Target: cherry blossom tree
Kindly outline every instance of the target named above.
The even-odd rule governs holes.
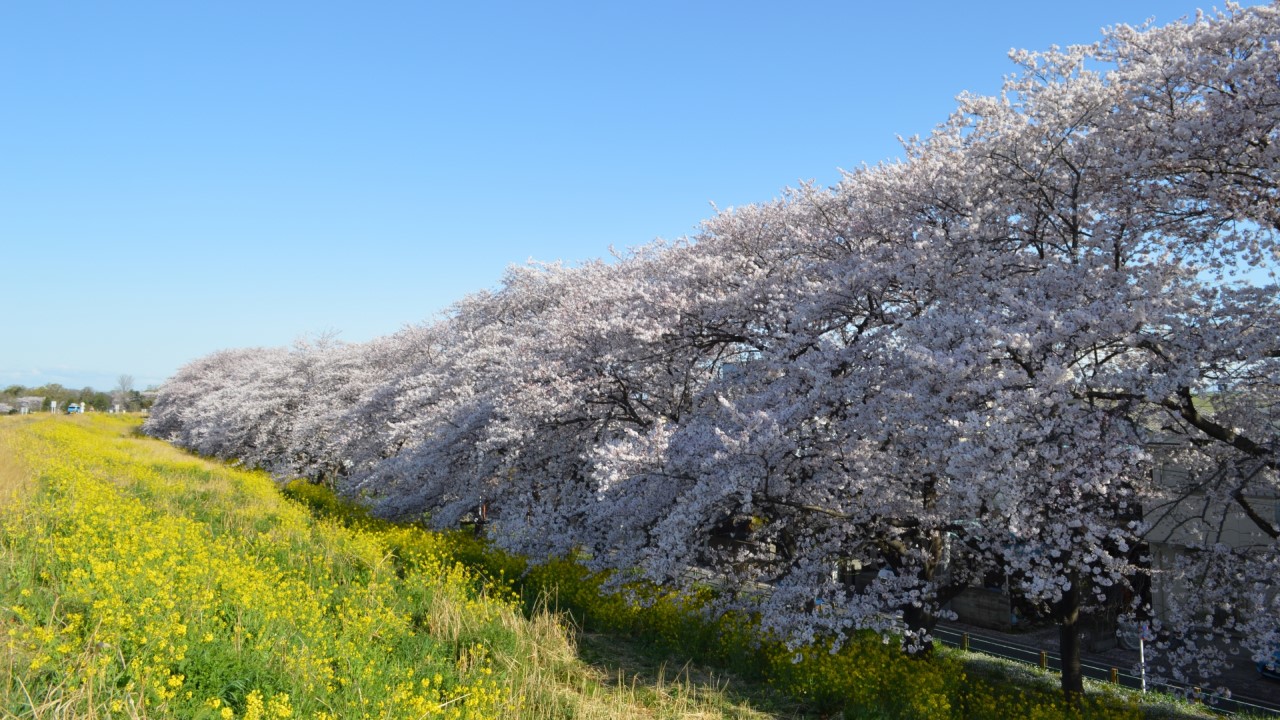
[[[1162,28],[1113,27],[1094,45],[1013,54],[1019,69],[996,97],[962,96],[957,111],[926,138],[906,141],[903,159],[850,172],[833,188],[800,187],[771,202],[719,212],[693,237],[574,266],[536,264],[510,269],[500,287],[465,298],[439,319],[366,344],[300,343],[291,349],[226,351],[190,363],[163,386],[147,431],[201,452],[331,483],[386,515],[421,517],[444,527],[481,513],[495,542],[538,559],[585,550],[591,566],[673,585],[701,582],[711,573],[726,585],[722,608],[748,603],[795,643],[863,628],[900,632],[912,652],[928,652],[930,633],[956,594],[988,573],[1008,575],[1010,590],[1060,624],[1064,692],[1079,697],[1082,622],[1089,614],[1122,613],[1150,620],[1152,588],[1162,588],[1160,649],[1172,676],[1204,683],[1240,645],[1256,658],[1272,651],[1279,599],[1268,581],[1280,571],[1280,531],[1268,506],[1280,492],[1280,304],[1276,299],[1280,4],[1208,14]],[[1160,544],[1178,546],[1174,562],[1152,562]],[[854,584],[840,569],[870,569]]]
[[[271,440],[276,410],[271,389],[288,379],[290,373],[289,352],[283,349],[254,348],[218,352],[185,365],[162,388],[145,427],[152,434],[210,456],[246,460],[274,457],[278,445]]]

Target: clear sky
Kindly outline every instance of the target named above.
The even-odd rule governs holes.
[[[159,383],[189,360],[229,347],[278,346],[328,331],[357,343],[430,318],[467,293],[496,285],[506,265],[531,259],[579,261],[660,238],[690,234],[713,209],[769,200],[803,180],[834,184],[840,171],[898,156],[897,135],[924,134],[947,116],[961,90],[992,94],[1012,67],[1006,51],[1095,41],[1102,26],[1155,19],[1160,25],[1194,13],[1199,0],[932,2],[465,2],[51,2],[0,4],[0,384],[111,388],[120,374],[132,374],[138,387]]]

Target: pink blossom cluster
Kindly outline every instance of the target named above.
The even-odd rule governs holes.
[[[536,264],[510,269],[498,289],[468,296],[441,318],[365,344],[307,341],[290,349],[227,350],[193,361],[165,384],[145,429],[195,451],[330,484],[390,517],[424,517],[440,527],[483,517],[493,542],[537,559],[578,552],[592,567],[677,587],[717,579],[724,608],[751,603],[768,627],[798,642],[867,628],[902,632],[908,648],[920,649],[949,602],[967,587],[998,581],[1024,605],[1063,625],[1063,654],[1077,652],[1083,615],[1116,613],[1155,623],[1171,674],[1193,681],[1216,673],[1234,646],[1260,657],[1278,642],[1280,547],[1275,497],[1280,489],[1280,309],[1275,286],[1280,218],[1280,3],[1154,27],[1110,29],[1093,45],[1012,54],[1019,69],[997,97],[961,96],[957,110],[928,137],[905,140],[905,159],[849,172],[833,188],[802,186],[771,202],[719,212],[693,236],[578,265]],[[1155,563],[1149,547],[1156,541],[1177,544],[1176,562]],[[1192,481],[1171,487],[1160,468],[1177,466]],[[1228,542],[1227,529],[1242,522],[1249,542]]]

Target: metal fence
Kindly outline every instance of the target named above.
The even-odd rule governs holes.
[[[1100,664],[1095,660],[1084,659],[1082,663],[1082,670],[1085,677],[1137,690],[1147,689],[1196,700],[1211,710],[1227,716],[1248,713],[1265,716],[1280,716],[1280,706],[1265,700],[1234,693],[1229,697],[1222,697],[1190,686],[1154,681],[1117,667]],[[933,633],[937,640],[947,646],[1023,663],[1049,671],[1061,672],[1061,655],[1038,648],[1010,641],[1006,638],[982,635],[939,626]]]

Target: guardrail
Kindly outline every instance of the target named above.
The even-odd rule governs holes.
[[[1196,687],[1163,682],[1156,682],[1120,669],[1085,659],[1081,663],[1084,676],[1093,679],[1137,690],[1154,689],[1174,695],[1200,700],[1205,707],[1222,715],[1230,716],[1245,713],[1280,716],[1280,707],[1267,701],[1233,693],[1230,698],[1202,692]],[[1035,666],[1044,670],[1061,672],[1061,655],[1036,647],[1015,643],[1006,639],[952,629],[940,625],[933,632],[935,639],[947,646]]]

